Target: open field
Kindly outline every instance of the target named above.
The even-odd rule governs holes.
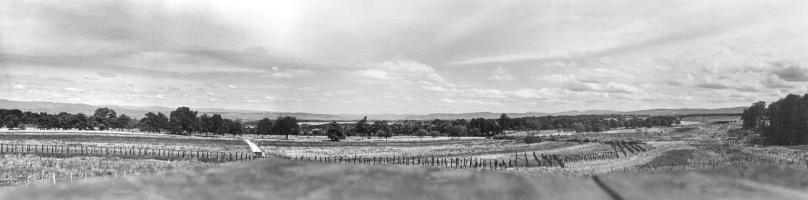
[[[325,136],[269,136],[265,137],[247,136],[235,138],[184,136],[136,133],[75,132],[4,132],[0,134],[0,151],[3,156],[2,169],[3,184],[14,185],[53,183],[92,180],[96,177],[113,177],[155,174],[231,165],[220,161],[252,160],[248,147],[241,139],[248,139],[256,143],[266,155],[272,155],[274,160],[303,160],[309,165],[329,164],[391,167],[400,166],[440,170],[449,169],[465,173],[502,173],[520,176],[598,176],[611,175],[615,177],[637,174],[709,172],[713,170],[721,171],[728,181],[735,176],[751,177],[752,181],[773,182],[752,172],[729,172],[725,169],[741,166],[775,166],[802,172],[808,165],[808,151],[801,147],[750,146],[745,138],[729,133],[740,126],[737,122],[712,123],[716,121],[732,121],[727,118],[716,117],[674,126],[631,129],[619,129],[598,133],[538,134],[542,141],[527,144],[522,138],[536,135],[529,132],[516,132],[506,139],[395,136],[390,138],[366,138],[353,136],[339,142],[328,141]]]
[[[743,140],[727,133],[740,127],[737,116],[709,116],[707,117],[693,117],[691,122],[671,127],[660,127],[629,129],[618,129],[600,133],[588,132],[581,133],[550,131],[529,132],[511,132],[512,139],[496,140],[477,138],[442,140],[438,138],[416,142],[406,141],[415,138],[399,139],[395,137],[387,140],[380,139],[363,141],[357,138],[342,142],[297,139],[283,141],[276,139],[259,140],[259,144],[264,151],[295,159],[310,160],[332,163],[360,163],[386,165],[407,165],[484,170],[494,170],[526,175],[553,176],[567,176],[617,174],[626,174],[638,172],[679,171],[720,168],[741,165],[775,165],[799,167],[808,167],[808,151],[798,148],[755,146],[747,145]],[[550,140],[529,144],[519,140],[526,135],[542,135]]]
[[[134,147],[143,148],[160,148],[178,150],[215,150],[228,151],[247,150],[242,140],[238,139],[188,138],[190,137],[165,137],[150,135],[111,135],[97,134],[93,135],[85,134],[77,134],[79,135],[57,133],[37,134],[26,134],[6,133],[0,135],[0,143],[5,144],[51,145],[78,145],[104,147],[117,147],[130,148]]]
[[[220,165],[224,162],[230,162],[256,159],[252,155],[247,144],[242,139],[224,138],[210,138],[155,134],[98,131],[64,132],[42,131],[5,131],[0,134],[0,179],[0,185],[48,184],[79,181],[101,177],[121,177],[160,173],[177,170],[197,169]]]
[[[45,157],[30,155],[3,155],[0,164],[0,185],[18,185],[63,183],[68,182],[81,181],[98,177],[123,177],[135,175],[152,174],[181,169],[196,169],[218,165],[216,163],[204,162],[197,160],[183,160],[169,161],[149,159],[136,159],[93,157],[69,157],[65,158]]]

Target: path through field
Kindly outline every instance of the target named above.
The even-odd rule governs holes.
[[[248,139],[244,139],[244,142],[249,146],[250,150],[253,154],[263,155],[262,151],[261,150],[258,146]]]

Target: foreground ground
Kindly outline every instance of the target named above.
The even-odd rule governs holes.
[[[74,184],[42,185],[0,190],[0,199],[804,199],[808,198],[808,170],[776,166],[765,166],[656,173],[634,174],[630,176],[610,175],[595,177],[533,177],[486,171],[480,172],[422,167],[359,165],[327,164],[279,159],[269,159],[234,164],[208,169],[120,179],[102,179]]]

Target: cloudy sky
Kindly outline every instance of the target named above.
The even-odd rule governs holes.
[[[808,1],[720,0],[559,0],[527,1],[425,0],[221,1],[53,1],[5,0],[0,3],[0,98],[14,100],[171,107],[217,108],[328,113],[418,113],[487,111],[498,112],[548,112],[595,109],[632,110],[655,108],[715,108],[748,105],[757,100],[771,101],[788,93],[805,93],[808,84]]]

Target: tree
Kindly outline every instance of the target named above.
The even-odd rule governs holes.
[[[808,133],[804,133],[808,130],[808,107],[808,101],[798,95],[790,94],[784,98],[770,104],[767,110],[766,119],[770,120],[767,128],[763,131],[763,135],[767,142],[772,144],[787,145],[791,145],[804,143],[808,143]]]
[[[743,128],[749,129],[753,129],[758,130],[762,125],[766,111],[766,104],[762,100],[758,102],[754,103],[748,108],[744,109],[741,117],[743,124]]]
[[[16,109],[8,110],[0,109],[0,127],[5,126],[9,129],[15,128],[19,127],[24,118],[23,114],[20,110]]]
[[[465,126],[457,125],[453,125],[448,129],[448,133],[450,137],[461,137],[466,135],[466,128]]]
[[[416,136],[423,137],[427,135],[428,133],[429,132],[425,129],[421,128],[422,129],[418,129],[415,134]]]
[[[378,133],[380,130],[386,133],[391,133],[391,128],[387,121],[375,121],[371,126],[374,133]],[[376,134],[377,136],[379,135],[377,134]]]
[[[327,132],[327,134],[328,138],[332,141],[339,141],[346,138],[346,137],[339,124],[334,121],[332,121],[329,125]]]
[[[233,134],[233,136],[244,134],[246,128],[242,125],[241,121],[237,120],[223,119],[222,121],[222,125],[226,130],[222,132],[228,132],[232,134]]]
[[[91,117],[89,117],[83,113],[78,113],[78,114],[70,116],[69,120],[68,121],[69,124],[73,125],[72,129],[73,128],[80,130],[93,130],[93,126],[91,124]]]
[[[211,121],[211,117],[210,116],[206,114],[203,114],[198,117],[198,131],[205,133],[205,137],[209,136],[208,135],[208,133],[212,132],[213,128],[213,125]]]
[[[159,112],[156,114],[152,112],[149,112],[145,114],[145,115],[140,121],[139,125],[141,131],[150,132],[154,132],[158,133],[162,131],[162,130],[166,130],[168,125],[168,119],[164,114]]]
[[[132,120],[130,117],[124,114],[122,114],[114,121],[113,125],[114,124],[113,128],[121,129],[130,128],[130,124]]]
[[[158,112],[156,116],[157,124],[159,129],[162,130],[169,130],[169,127],[170,125],[168,116],[161,112]]]
[[[193,111],[186,107],[179,107],[175,110],[170,113],[169,123],[172,134],[179,134],[186,133],[189,135],[198,129],[197,111]]]
[[[385,131],[382,129],[378,129],[377,131],[376,129],[375,135],[378,137],[382,137],[386,139],[386,140],[391,137],[392,137],[391,133],[389,131]]]
[[[271,134],[272,129],[273,125],[271,120],[267,118],[263,118],[257,122],[256,130],[256,134],[261,135],[262,139],[264,136],[264,135],[268,135]]]
[[[370,137],[370,133],[372,132],[372,128],[370,126],[367,122],[367,118],[366,115],[363,119],[356,123],[355,127],[354,128],[354,132],[355,132],[359,135],[363,135],[368,137],[369,139]]]
[[[109,128],[113,128],[114,126],[114,122],[117,121],[117,113],[112,109],[105,107],[101,108],[99,108],[95,110],[91,120],[92,120],[92,124],[97,126],[100,130],[105,130]]]
[[[227,132],[227,127],[224,126],[224,121],[221,115],[219,114],[213,114],[210,119],[210,121],[209,130],[215,134],[222,134],[226,132]]]
[[[498,132],[501,133],[505,130],[510,128],[511,119],[506,115],[508,114],[503,113],[498,120],[498,126],[499,124]]]
[[[6,115],[2,118],[3,122],[1,125],[5,125],[9,130],[19,127],[20,122],[20,118],[16,115]]]
[[[429,132],[429,135],[432,137],[436,137],[440,136],[440,132],[438,131],[433,131]]]
[[[285,117],[279,118],[276,121],[272,129],[272,132],[276,134],[282,135],[286,135],[286,139],[288,140],[289,135],[296,135],[300,132],[300,128],[298,124],[296,117],[286,116]]]

